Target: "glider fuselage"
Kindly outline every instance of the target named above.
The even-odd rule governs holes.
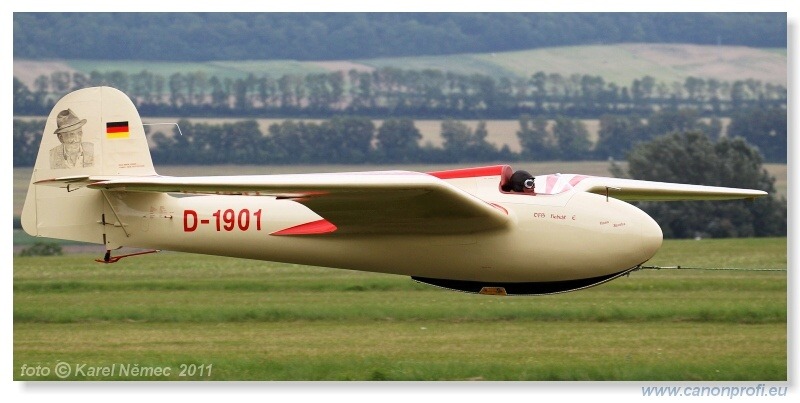
[[[115,194],[105,215],[107,221],[106,242],[109,246],[128,246],[171,250],[424,277],[472,281],[515,282],[561,281],[609,275],[629,269],[650,259],[662,244],[661,229],[647,214],[627,203],[591,193],[568,191],[553,195],[504,193],[498,190],[499,177],[494,176],[451,179],[461,187],[472,188],[475,194],[509,215],[510,225],[472,234],[409,234],[405,235],[361,234],[330,236],[323,220],[311,210],[292,200],[263,196],[206,195],[179,197],[130,192]],[[124,223],[125,232],[118,223],[114,227],[115,216]]]

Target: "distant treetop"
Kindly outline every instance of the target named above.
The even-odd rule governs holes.
[[[328,60],[496,52],[558,46],[622,43],[626,42],[716,44],[779,48],[787,47],[787,13],[18,13],[13,14],[13,34],[14,58],[46,59],[197,61],[222,60]]]

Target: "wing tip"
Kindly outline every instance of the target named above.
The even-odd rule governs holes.
[[[579,189],[586,192],[604,195],[627,201],[681,201],[704,200],[714,201],[747,199],[752,200],[770,194],[764,190],[678,183],[660,182],[630,179],[596,177],[594,181],[589,181]]]

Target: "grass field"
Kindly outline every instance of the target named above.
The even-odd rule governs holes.
[[[778,381],[787,379],[787,284],[785,272],[675,271],[641,271],[588,290],[545,297],[489,297],[451,292],[415,283],[406,277],[177,253],[165,253],[123,260],[115,265],[96,264],[88,254],[14,259],[13,292],[13,371],[15,380],[56,379],[55,365],[66,365],[72,372],[64,379],[77,380],[143,379],[198,380],[743,380]],[[687,241],[667,241],[651,264],[709,267],[787,268],[787,242],[785,238]],[[169,376],[122,376],[119,368],[126,365],[141,368],[171,368]],[[89,373],[86,368],[113,368],[114,376]],[[32,368],[51,368],[49,376],[25,375]]]
[[[706,46],[675,44],[620,44],[614,45],[569,46],[475,55],[477,59],[520,76],[529,77],[537,71],[558,72],[567,77],[573,74],[600,76],[607,82],[628,86],[636,79],[649,76],[666,83],[683,82],[690,76],[734,81],[743,77],[755,77],[766,82],[779,83],[785,79],[779,76],[785,72],[785,59],[780,52],[773,52],[767,49],[755,49],[742,47]]]

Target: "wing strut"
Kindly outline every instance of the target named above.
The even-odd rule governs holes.
[[[125,228],[126,224],[123,223],[118,214],[111,203],[106,193],[106,191],[100,191],[103,196],[108,206],[119,224],[120,227],[126,236],[126,237],[130,237],[130,235]],[[107,224],[105,221],[105,215],[103,215],[103,225]]]

